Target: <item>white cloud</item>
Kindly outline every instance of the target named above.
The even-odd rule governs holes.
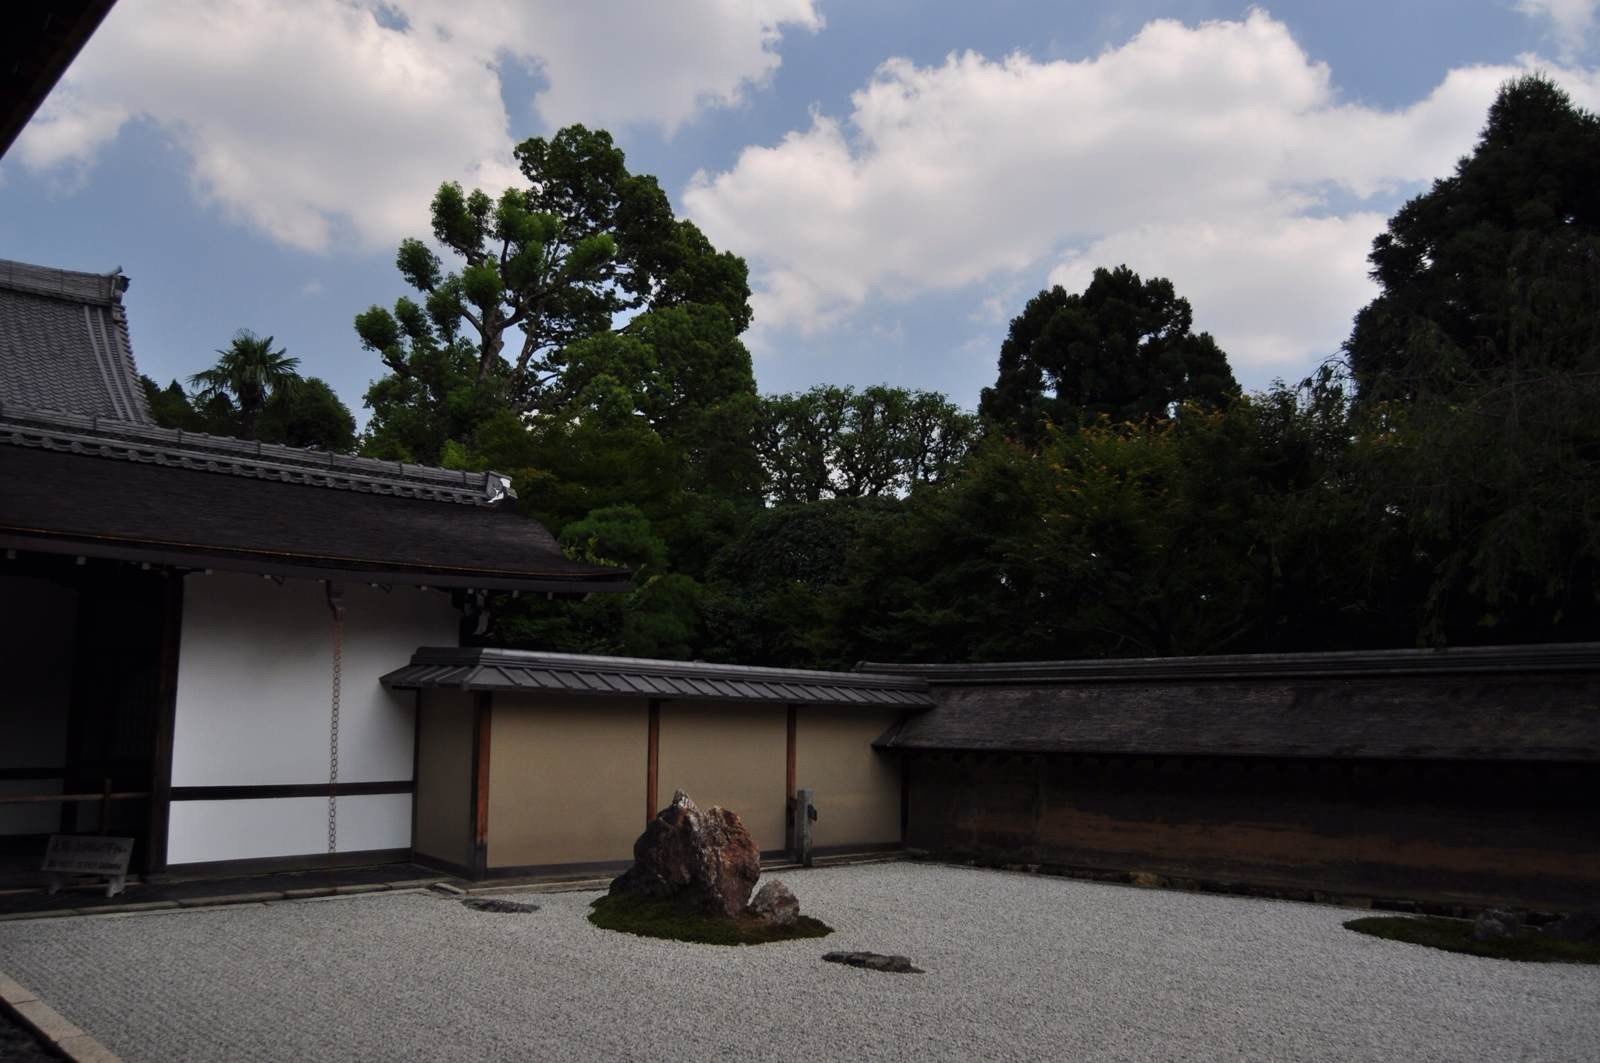
[[[704,106],[730,105],[771,76],[783,27],[821,28],[810,0],[703,0],[690,4],[586,4],[415,0],[155,0],[116,6],[17,144],[19,161],[33,169],[85,173],[100,150],[131,120],[152,122],[187,154],[198,194],[287,245],[316,251],[347,237],[362,247],[384,247],[424,226],[427,202],[440,180],[453,178],[495,190],[517,179],[497,66],[503,60],[537,63],[549,81],[533,102],[552,124],[578,120],[594,125],[651,122],[670,132]]]
[[[1559,44],[1564,58],[1570,60],[1583,52],[1600,16],[1600,0],[1519,0],[1516,9],[1532,17],[1548,19]]]
[[[683,197],[689,212],[718,246],[735,249],[753,262],[756,320],[763,331],[826,329],[873,301],[1042,276],[1059,261],[1061,277],[1085,277],[1088,266],[1141,257],[1141,271],[1190,277],[1178,286],[1237,361],[1287,363],[1330,348],[1366,296],[1364,250],[1382,222],[1366,208],[1326,218],[1330,203],[1354,202],[1445,173],[1471,146],[1496,88],[1513,68],[1475,67],[1452,71],[1428,97],[1403,110],[1387,111],[1342,103],[1326,65],[1312,61],[1281,23],[1258,11],[1238,22],[1152,22],[1125,44],[1084,61],[1040,62],[1018,53],[996,60],[965,52],[929,68],[892,58],[855,94],[847,120],[821,113],[773,146],[747,148],[728,172],[696,175]],[[1251,284],[1273,293],[1274,300],[1252,299]],[[1577,86],[1593,96],[1593,79]]]

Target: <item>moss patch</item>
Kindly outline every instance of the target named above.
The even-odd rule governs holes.
[[[1469,921],[1429,917],[1365,917],[1343,923],[1347,929],[1378,937],[1472,955],[1518,961],[1532,961],[1600,964],[1600,944],[1562,941],[1531,934],[1519,937],[1482,942],[1472,940],[1473,924]]]
[[[732,920],[688,912],[670,903],[631,897],[606,895],[593,902],[588,921],[602,928],[643,936],[715,945],[750,945],[805,938],[820,938],[832,933],[832,928],[816,919],[802,915],[790,926],[770,926],[754,918]]]

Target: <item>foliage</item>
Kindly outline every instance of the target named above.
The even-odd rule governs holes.
[[[504,392],[514,408],[528,413],[561,403],[567,351],[575,342],[612,330],[620,314],[692,304],[718,309],[735,335],[749,325],[748,286],[743,260],[715,250],[692,223],[675,219],[666,196],[652,176],[629,174],[624,157],[608,133],[573,125],[548,138],[526,139],[514,152],[528,187],[507,189],[497,200],[479,189],[469,193],[453,182],[441,185],[431,204],[433,237],[462,263],[451,272],[423,240],[403,240],[395,262],[405,280],[424,297],[423,308],[440,344],[449,346],[468,328],[476,337],[475,386],[504,376]],[[405,327],[401,316],[374,306],[356,320],[364,344],[381,352]]]
[[[348,453],[354,450],[356,442],[356,426],[353,414],[339,399],[328,384],[318,377],[303,378],[292,390],[278,389],[267,401],[259,417],[256,436],[262,442]]]
[[[391,460],[431,464],[442,464],[449,443],[459,446],[480,426],[503,408],[501,371],[484,380],[478,378],[479,360],[473,345],[459,337],[442,338],[429,315],[411,299],[398,298],[392,315],[376,306],[357,316],[355,326],[365,348],[376,351],[390,374],[371,382],[364,403],[372,411],[361,446],[366,455]]]
[[[1188,301],[1177,296],[1170,281],[1156,277],[1146,282],[1125,265],[1113,270],[1097,269],[1083,294],[1069,294],[1059,285],[1039,293],[1012,322],[1000,352],[997,384],[983,392],[980,414],[1000,431],[1032,443],[1041,440],[1048,424],[1069,427],[1090,424],[1103,417],[1116,424],[1165,417],[1181,403],[1220,409],[1240,393],[1225,356],[1208,333],[1192,333],[1192,311]]]
[[[832,928],[812,917],[801,915],[788,926],[770,925],[755,917],[730,919],[693,912],[671,902],[624,896],[606,895],[592,902],[589,921],[598,927],[640,936],[714,945],[752,945],[791,940],[822,938],[833,932]]]
[[[758,440],[767,497],[777,503],[814,502],[824,498],[877,497],[902,494],[918,483],[938,482],[955,470],[976,433],[976,420],[937,393],[874,385],[859,392],[849,387],[822,385],[805,392],[767,397],[761,401]]]
[[[1566,941],[1530,933],[1521,936],[1487,941],[1473,941],[1473,925],[1470,921],[1437,917],[1366,917],[1344,922],[1344,927],[1362,934],[1459,953],[1514,961],[1600,964],[1600,944]]]
[[[570,298],[524,303],[505,282],[477,307],[553,315],[522,376],[516,357],[486,361],[445,295],[467,279],[440,271],[426,302],[363,314],[358,328],[392,374],[373,386],[367,450],[512,474],[523,511],[556,530],[570,555],[631,568],[631,590],[581,601],[498,600],[489,638],[509,645],[805,667],[847,667],[858,659],[956,661],[1346,649],[1463,642],[1600,638],[1600,246],[1596,244],[1595,122],[1537,77],[1505,86],[1474,155],[1399,213],[1373,249],[1380,294],[1355,323],[1347,370],[1332,361],[1303,382],[1242,396],[1223,355],[1167,281],[1100,269],[1084,292],[1042,291],[1012,323],[978,422],[939,395],[890,387],[828,387],[759,399],[740,332],[748,320],[743,265],[657,209],[653,181],[628,175],[603,134],[567,131],[525,159],[530,184],[518,209],[557,219],[559,232],[613,235],[615,254],[551,274],[576,287]],[[456,235],[460,214],[446,195],[434,220]],[[184,410],[152,385],[152,408]],[[502,240],[482,262],[523,253]],[[419,278],[431,266],[404,250]]]
[[[241,329],[235,335],[229,347],[215,352],[220,356],[215,365],[191,376],[188,383],[197,389],[195,400],[201,403],[220,397],[227,397],[237,409],[240,436],[254,439],[256,422],[270,397],[279,392],[292,391],[300,382],[298,371],[299,359],[287,356],[285,348],[272,349],[273,336],[262,337],[247,329]]]
[[[1346,348],[1364,416],[1361,469],[1368,490],[1403,524],[1416,560],[1421,639],[1431,643],[1595,637],[1600,631],[1600,477],[1600,421],[1595,414],[1600,393],[1600,119],[1575,108],[1564,93],[1542,77],[1528,76],[1503,85],[1474,152],[1459,162],[1454,173],[1405,205],[1374,243],[1371,259],[1381,294],[1361,312]]]
[[[158,426],[196,432],[209,432],[206,415],[195,408],[188,394],[176,380],[172,380],[164,390],[150,377],[141,374],[140,381],[151,418]],[[231,416],[232,405],[229,401],[226,405]]]
[[[858,641],[849,625],[840,622],[842,614],[867,591],[856,579],[855,553],[880,525],[895,525],[905,503],[888,498],[836,498],[805,504],[782,505],[760,512],[716,554],[711,566],[704,607],[708,658],[783,667],[847,666],[857,658]]]
[[[246,425],[240,409],[224,391],[201,392],[191,396],[174,380],[163,390],[150,377],[140,377],[152,419],[159,426],[193,432],[254,439],[264,442],[343,453],[353,452],[356,444],[355,418],[326,382],[318,378],[295,378],[292,387],[277,386],[263,404],[253,428]]]
[[[1600,237],[1600,118],[1574,107],[1563,90],[1536,74],[1503,85],[1473,153],[1459,161],[1454,173],[1404,205],[1374,242],[1370,260],[1381,293],[1360,313],[1345,349],[1364,401],[1372,403],[1451,393],[1463,387],[1493,386],[1508,372],[1532,377],[1555,371],[1592,371],[1600,346],[1600,287],[1595,284]]]

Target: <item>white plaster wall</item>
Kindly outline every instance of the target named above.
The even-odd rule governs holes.
[[[327,800],[324,796],[257,800],[185,801],[172,803],[168,860],[173,864],[304,855],[327,852]],[[337,851],[349,852],[410,847],[411,795],[407,794],[346,796],[337,799]]]
[[[174,734],[173,786],[326,783],[329,770],[329,725],[334,627],[322,582],[307,580],[272,581],[241,574],[218,573],[186,577]],[[446,593],[399,586],[387,592],[364,584],[346,585],[338,780],[347,782],[411,780],[414,704],[410,694],[384,691],[379,676],[406,663],[418,645],[456,645],[458,617]],[[325,852],[325,799],[288,799],[173,803],[168,860],[173,863]],[[378,795],[342,799],[341,804],[373,802],[404,806],[405,814],[353,822],[350,828],[363,844],[347,844],[344,816],[340,823],[340,850],[407,847],[410,843],[410,795]],[[320,804],[315,831],[300,822],[310,804]],[[284,817],[281,827],[271,826],[274,814]]]
[[[15,576],[0,571],[0,674],[6,678],[0,684],[0,768],[58,768],[64,765],[77,601],[76,592],[42,579]],[[53,803],[0,804],[0,835],[50,833],[59,827],[61,806]],[[60,779],[0,780],[0,794],[61,793]]]

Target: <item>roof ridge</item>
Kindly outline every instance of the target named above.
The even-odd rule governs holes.
[[[103,306],[120,305],[122,293],[128,288],[128,280],[119,267],[107,274],[69,270],[0,258],[0,288],[78,302],[87,302]]]
[[[409,464],[159,427],[151,424],[52,411],[0,406],[0,443],[195,469],[205,471],[481,506],[516,497],[509,478],[492,471],[467,471]]]
[[[1367,676],[1410,674],[1495,673],[1553,669],[1600,670],[1600,642],[1511,645],[1198,656],[1025,661],[952,664],[927,664],[860,661],[854,669],[868,673],[924,676],[934,683],[973,684],[1039,681],[1066,682],[1143,681],[1156,679]]]
[[[482,665],[515,665],[527,667],[573,667],[601,671],[653,672],[689,674],[785,678],[796,680],[808,679],[847,686],[887,687],[922,690],[928,683],[921,676],[744,665],[725,663],[569,653],[497,647],[422,647],[413,656],[413,663],[422,664],[448,659],[457,663],[467,658]]]

